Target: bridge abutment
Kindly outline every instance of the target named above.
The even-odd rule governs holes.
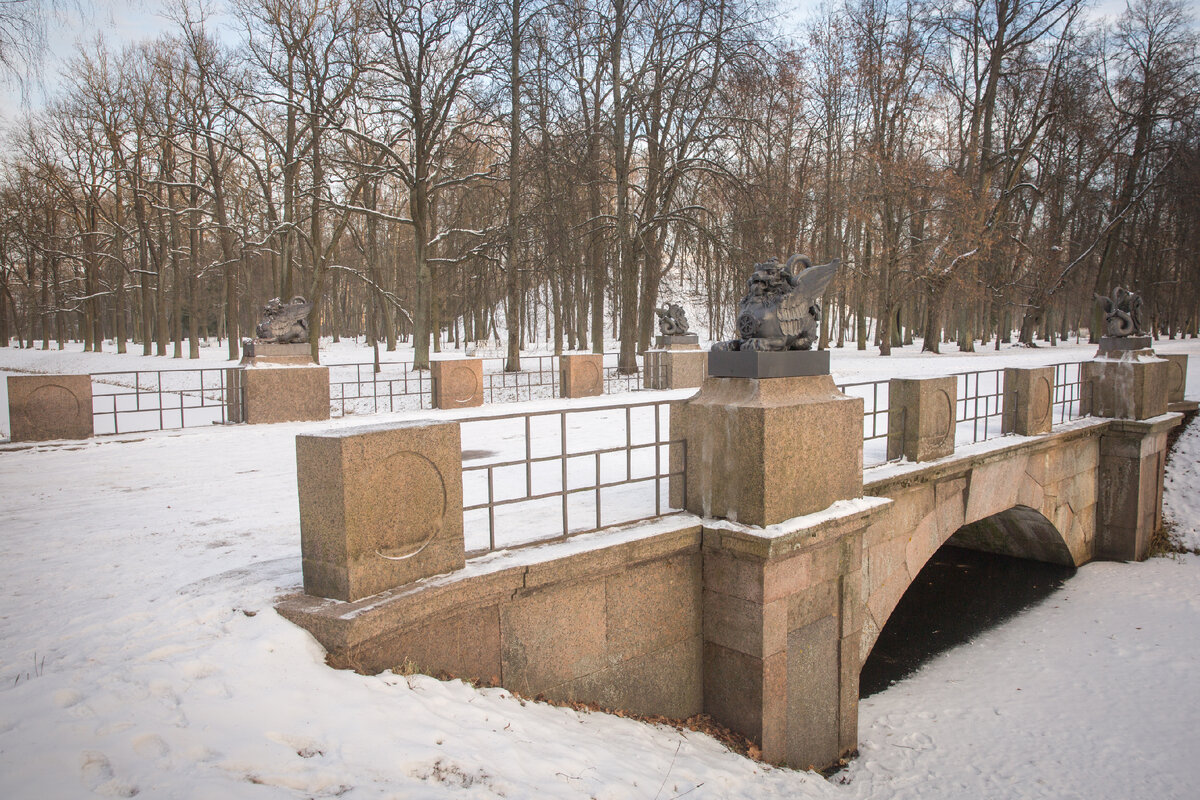
[[[1084,395],[1084,410],[1095,416],[1114,419],[1100,440],[1100,461],[1097,482],[1098,490],[1095,558],[1117,560],[1141,560],[1147,557],[1152,537],[1161,524],[1161,500],[1166,458],[1167,432],[1180,423],[1181,415],[1168,412],[1171,362],[1157,357],[1152,350],[1103,352],[1083,365],[1082,373],[1090,388]]]
[[[713,520],[705,524],[703,535],[703,692],[705,713],[760,744],[764,761],[801,768],[824,768],[855,750],[857,741],[859,655],[863,621],[862,544],[865,530],[885,512],[891,501],[880,497],[838,502],[829,509],[764,529]]]
[[[687,509],[706,519],[703,536],[703,703],[706,713],[760,744],[765,761],[802,768],[828,766],[856,748],[860,637],[862,626],[862,541],[865,530],[891,501],[862,497],[862,448],[863,400],[842,395],[827,374],[805,377],[765,378],[708,377],[697,396],[672,408],[672,438],[687,439]]]
[[[1181,414],[1169,413],[1147,420],[1115,419],[1101,438],[1098,478],[1098,493],[1095,555],[1097,559],[1118,560],[1143,560],[1148,556],[1151,539],[1162,523],[1162,493],[1166,461],[1168,432],[1180,422]]]

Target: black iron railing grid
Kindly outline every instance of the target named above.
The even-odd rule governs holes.
[[[667,376],[666,359],[660,356],[652,357],[644,356],[642,367],[642,388],[665,388],[667,383]]]
[[[671,497],[678,499],[680,508],[686,504],[686,442],[669,438],[669,402],[663,401],[483,417],[461,421],[464,442],[472,438],[471,426],[483,426],[484,442],[503,439],[494,432],[497,422],[517,421],[524,455],[480,464],[464,463],[464,532],[472,557],[501,548],[550,541],[627,523],[657,518],[679,510],[670,508]],[[497,542],[497,513],[510,509],[520,514],[521,524],[530,528],[517,543]],[[640,515],[636,511],[606,522],[606,512],[635,510],[647,498],[623,492],[621,488],[648,483],[653,484],[653,512]],[[548,437],[536,436],[533,429],[546,421],[556,422],[558,446],[544,449]],[[595,448],[597,441],[612,441],[617,420],[624,425],[623,443]],[[486,546],[474,545],[480,527],[486,530]],[[645,410],[653,416],[651,424],[634,416]],[[572,446],[572,434],[584,444]],[[606,493],[617,496],[605,503]],[[470,495],[483,497],[471,502]]]
[[[432,380],[429,372],[411,370],[411,362],[384,362],[377,373],[373,362],[330,365],[331,416],[346,416],[348,405],[351,413],[372,413],[391,412],[415,408],[422,409],[432,407]]]
[[[483,370],[483,389],[487,403],[523,401],[552,398],[558,396],[560,359],[556,355],[521,355],[521,371],[504,372],[505,358],[491,357],[481,359]]]
[[[603,377],[605,394],[613,394],[643,390],[643,373],[640,363],[638,369],[635,373],[622,373],[617,366],[605,366]]]
[[[891,418],[889,380],[872,381],[838,384],[837,388],[844,394],[862,398],[864,402],[863,436],[864,444],[864,466],[873,466],[893,460],[898,460],[901,456],[889,457],[889,451],[903,453],[904,417],[900,419],[898,425],[892,431]],[[904,415],[905,409],[901,408],[897,413]],[[892,447],[893,441],[898,446]]]
[[[1053,365],[1054,371],[1052,406],[1053,419],[1061,424],[1084,416],[1084,392],[1090,390],[1090,386],[1084,379],[1082,373],[1082,362],[1062,362]]]
[[[956,373],[952,376],[958,380],[955,418],[956,430],[956,443],[975,443],[1002,435],[1003,421],[1004,369],[1000,368]]]
[[[98,434],[177,429],[242,421],[243,393],[239,367],[219,367],[195,369],[110,371],[92,374],[94,428]]]
[[[330,365],[331,412],[333,416],[344,416],[348,413],[381,413],[432,407],[432,380],[428,371],[412,369],[412,362],[382,362],[378,373],[373,362]],[[481,357],[483,371],[483,392],[487,403],[513,402],[555,398],[560,394],[560,357],[556,355],[521,355],[521,371],[510,372],[504,371],[505,357]],[[643,386],[641,371],[633,375],[619,375],[614,367],[604,367],[604,392],[612,394],[641,390]],[[605,360],[615,360],[617,353],[606,353]]]

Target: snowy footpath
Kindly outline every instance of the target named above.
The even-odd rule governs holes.
[[[1194,798],[1200,795],[1196,737],[1200,711],[1200,556],[1184,555],[1134,564],[1085,565],[1056,595],[1005,624],[931,661],[914,676],[861,703],[859,757],[834,778],[773,768],[734,755],[706,736],[518,700],[505,691],[389,673],[368,677],[326,667],[321,646],[273,611],[274,600],[301,587],[294,436],[338,423],[224,427],[130,435],[0,450],[0,798],[414,798],[436,797],[693,798]],[[1166,511],[1187,546],[1200,547],[1200,423],[1192,423],[1168,464]],[[915,364],[925,374],[1088,357],[1081,351],[1043,350],[909,359],[847,358],[854,379],[873,379]],[[0,369],[54,371],[49,354],[0,350]],[[1194,353],[1188,397],[1200,397],[1200,343],[1164,342],[1161,351]],[[87,354],[67,352],[69,370],[111,369],[112,354],[91,369]]]

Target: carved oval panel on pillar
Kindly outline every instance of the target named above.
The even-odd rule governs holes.
[[[376,499],[370,510],[376,518],[370,528],[375,532],[374,549],[379,556],[391,560],[402,560],[416,556],[432,543],[443,530],[446,514],[446,487],[441,472],[430,459],[417,452],[407,450],[398,452],[385,460],[376,468],[370,479],[370,495]]]
[[[482,381],[482,360],[473,358],[444,358],[430,361],[433,384],[433,405],[437,408],[457,408],[476,407],[483,404]]]
[[[75,418],[80,412],[80,403],[73,392],[62,384],[50,383],[38,387],[29,396],[28,422],[37,432],[52,437],[56,436],[56,431],[62,420]]]
[[[10,436],[12,441],[39,441],[55,439],[77,439],[90,437],[94,433],[91,382],[90,375],[33,375],[29,376],[9,376],[7,380],[9,402]]]

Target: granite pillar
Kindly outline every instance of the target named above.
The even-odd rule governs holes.
[[[251,424],[327,420],[330,416],[330,392],[329,369],[324,366],[258,366],[245,367],[241,372],[241,391],[244,402],[244,421]]]
[[[483,405],[483,381],[482,360],[477,358],[451,358],[431,359],[430,364],[432,383],[433,407],[443,409],[477,407]]]
[[[1168,395],[1169,362],[1156,356],[1149,350],[1133,351],[1113,351],[1082,363],[1081,376],[1085,385],[1082,395],[1082,407],[1085,415],[1123,419],[1144,420],[1167,413]]]
[[[1181,422],[1182,414],[1168,413],[1149,420],[1118,419],[1112,422],[1101,438],[1096,511],[1097,515],[1095,549],[1097,558],[1122,561],[1142,560],[1147,557],[1151,539],[1162,523],[1162,497],[1168,432]]]
[[[305,593],[351,602],[425,577],[462,568],[464,560],[460,431],[457,423],[415,422],[344,429],[297,436],[297,472]]]
[[[858,685],[862,628],[862,544],[864,531],[892,501],[868,497],[855,503],[838,504],[819,514],[789,520],[769,531],[733,524],[704,527],[703,632],[704,709],[709,715],[761,745],[763,760],[800,769],[829,767],[857,747]]]
[[[888,460],[903,457],[912,462],[919,462],[933,460],[953,454],[955,446],[957,381],[953,376],[915,379],[893,379],[889,381],[889,410]]]
[[[10,433],[10,440],[14,442],[90,438],[94,432],[91,376],[85,375],[36,375],[8,376],[7,381]]]
[[[671,407],[671,438],[686,440],[686,498],[678,481],[672,484],[672,501],[703,517],[720,517],[750,525],[765,526],[823,509],[838,500],[862,496],[862,399],[841,395],[829,375],[787,378],[741,378],[709,377],[695,396]]]
[[[648,389],[675,389],[699,387],[708,376],[708,352],[700,349],[696,334],[678,336],[657,336],[656,347],[644,353],[644,386]]]
[[[560,396],[564,398],[574,398],[598,396],[604,393],[603,368],[603,354],[595,353],[564,353],[560,358]]]
[[[1052,412],[1054,377],[1054,367],[1039,367],[1033,368],[1013,367],[1004,369],[1002,432],[1023,435],[1034,435],[1050,432],[1052,425]]]

